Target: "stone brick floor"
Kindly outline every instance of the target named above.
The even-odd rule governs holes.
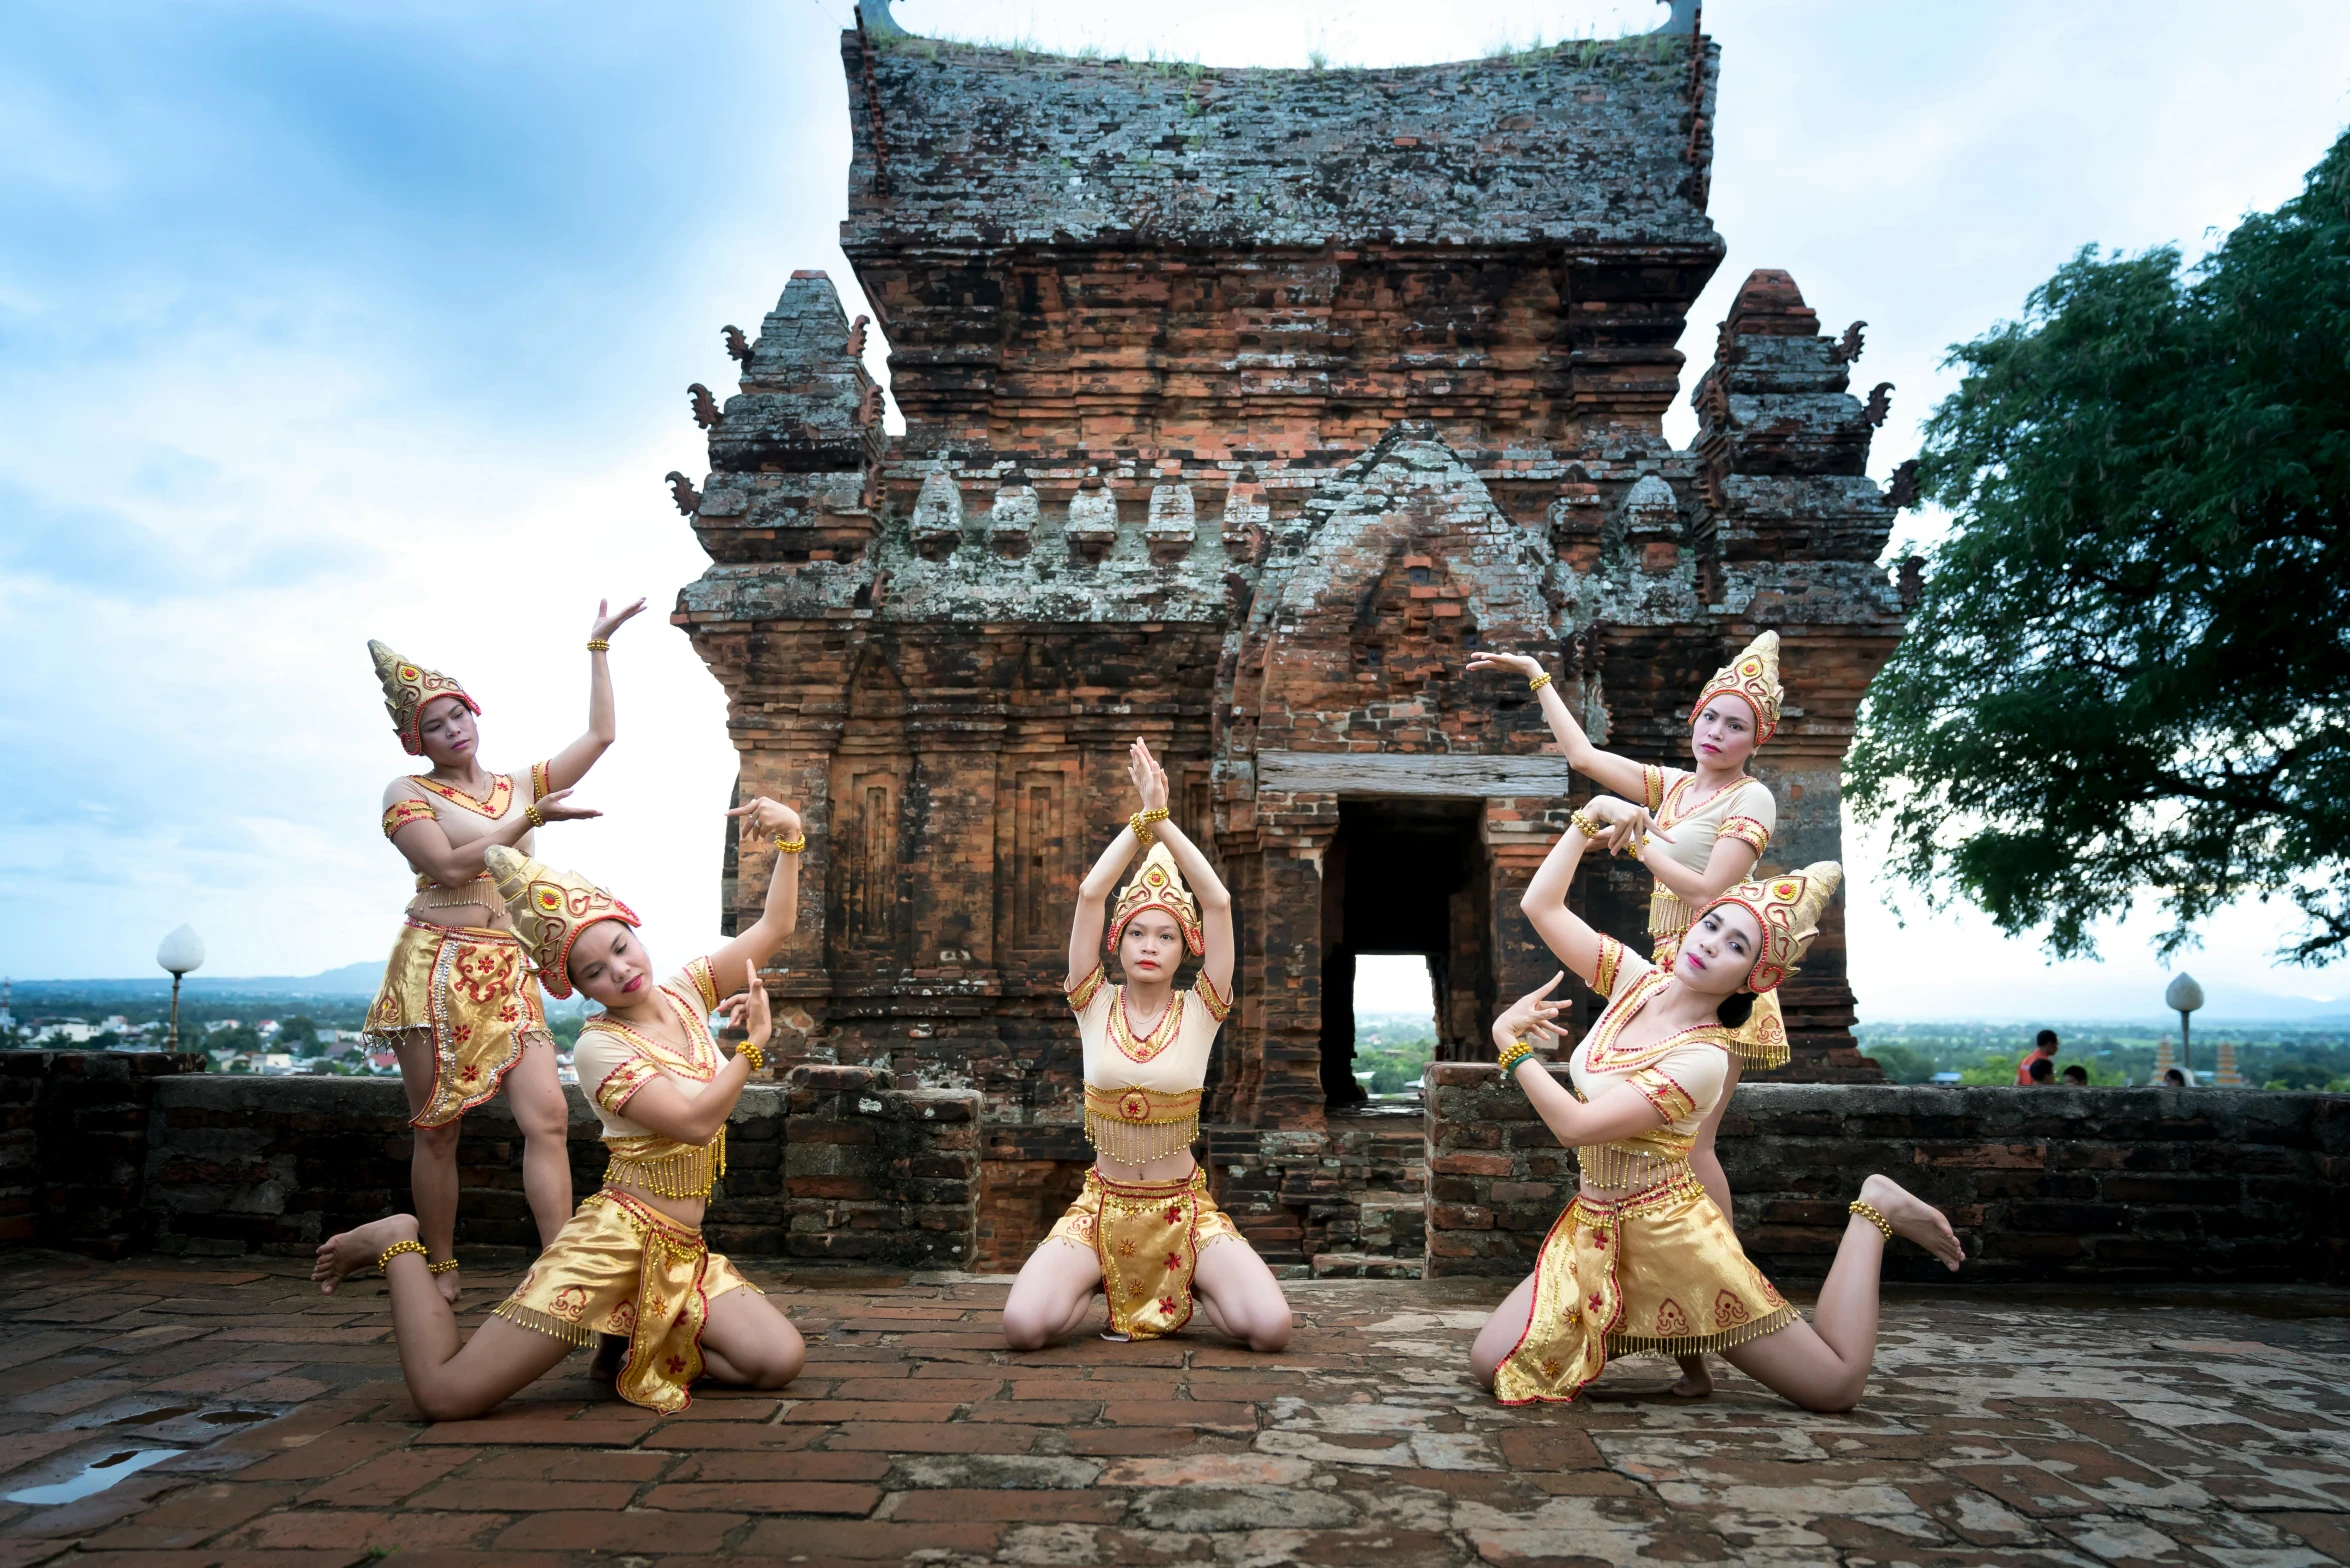
[[[2222,1564],[2258,1568],[2350,1561],[2350,1298],[2337,1291],[2255,1291],[2161,1298],[1972,1291],[1890,1298],[1876,1382],[1858,1413],[1834,1419],[1797,1412],[1723,1367],[1718,1395],[1694,1406],[1664,1397],[1664,1362],[1623,1361],[1586,1404],[1505,1411],[1469,1385],[1464,1352],[1497,1288],[1474,1282],[1295,1282],[1301,1326],[1289,1354],[1256,1358],[1203,1331],[1151,1345],[1080,1344],[1014,1358],[993,1332],[1004,1281],[797,1277],[750,1264],[809,1336],[810,1366],[785,1397],[708,1395],[665,1421],[598,1394],[581,1355],[489,1420],[425,1427],[399,1384],[380,1282],[319,1298],[294,1260],[90,1262],[21,1252],[1,1259],[0,1563],[219,1564],[697,1562],[1325,1563]],[[114,1471],[124,1478],[77,1501],[26,1504],[13,1497]],[[470,1318],[496,1301],[512,1275],[469,1272]]]

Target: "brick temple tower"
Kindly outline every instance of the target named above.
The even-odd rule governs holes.
[[[713,563],[674,613],[728,694],[743,789],[805,803],[805,911],[778,978],[786,1058],[860,1062],[983,1091],[987,1112],[980,1262],[1013,1267],[1079,1179],[1078,1043],[1059,994],[1075,882],[1129,809],[1121,752],[1140,733],[1168,764],[1180,820],[1210,851],[1239,900],[1238,1003],[1210,1073],[1211,1169],[1225,1200],[1275,1263],[1418,1252],[1418,1125],[1349,1110],[1354,955],[1424,953],[1436,983],[1442,1056],[1478,1060],[1495,1003],[1552,971],[1516,901],[1583,784],[1558,759],[1522,682],[1463,672],[1479,646],[1539,652],[1608,746],[1686,765],[1686,708],[1705,676],[1761,628],[1782,634],[1786,716],[1755,767],[1780,801],[1773,866],[1838,855],[1840,771],[1859,699],[1903,627],[1899,596],[1877,564],[1894,509],[1865,471],[1873,415],[1845,390],[1858,336],[1831,339],[1783,272],[1749,278],[1693,391],[1702,431],[1689,451],[1663,438],[1687,311],[1724,255],[1706,212],[1718,48],[1699,35],[1653,35],[1471,63],[1360,71],[1219,70],[964,47],[874,31],[841,39],[855,142],[842,244],[886,335],[905,435],[889,439],[853,326],[824,273],[796,272],[753,342],[728,333],[742,376],[721,409],[696,389],[713,471],[676,491]],[[1853,1049],[1838,915],[1785,998],[1798,1078],[1875,1076]],[[1579,894],[1595,922],[1631,940],[1643,929],[1648,874],[1618,862],[1588,870]]]

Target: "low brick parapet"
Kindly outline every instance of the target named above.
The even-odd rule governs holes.
[[[1747,1083],[1739,1087],[1717,1137],[1742,1242],[1765,1271],[1797,1279],[1823,1275],[1844,1228],[1847,1205],[1868,1173],[1883,1172],[1947,1211],[1972,1260],[1961,1277],[1989,1281],[2332,1281],[2350,1277],[2350,1096],[2254,1090],[2084,1089]],[[1426,1121],[1429,1150],[1428,1269],[1431,1276],[1523,1274],[1575,1185],[1574,1161],[1492,1064],[1439,1064],[1431,1069]],[[1949,1277],[1919,1250],[1901,1245],[1888,1252],[1888,1276],[1924,1280]]]

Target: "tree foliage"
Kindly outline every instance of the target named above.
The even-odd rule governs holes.
[[[2057,954],[2092,952],[2091,926],[2154,888],[2171,918],[2165,953],[2217,906],[2245,893],[2292,898],[2309,919],[2290,956],[2324,962],[2350,944],[2350,647],[2350,136],[2343,137],[2280,210],[2250,217],[2184,276],[2174,248],[2129,257],[2082,250],[2030,297],[2023,317],[1951,352],[1965,379],[1929,419],[1920,467],[1921,492],[1950,511],[1954,529],[1934,552],[1907,636],[1871,688],[1850,765],[1850,795],[1862,814],[1889,822],[1896,872],[1920,888],[1963,893],[2012,933],[2042,928]]]

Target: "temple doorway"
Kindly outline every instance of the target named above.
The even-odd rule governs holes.
[[[1426,961],[1433,995],[1438,1061],[1472,1057],[1477,1022],[1491,1001],[1492,979],[1483,936],[1489,927],[1487,857],[1481,838],[1482,805],[1476,800],[1422,799],[1341,800],[1339,827],[1325,858],[1323,879],[1320,1067],[1326,1105],[1341,1110],[1364,1104],[1369,1092],[1357,1076],[1355,994],[1358,960],[1361,955],[1413,955]]]

